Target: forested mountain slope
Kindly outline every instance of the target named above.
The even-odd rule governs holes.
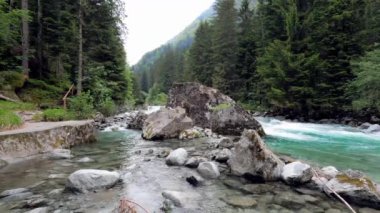
[[[146,91],[154,85],[154,89],[166,93],[174,81],[196,81],[217,88],[248,106],[257,110],[270,111],[275,114],[287,115],[292,118],[302,117],[318,119],[335,117],[356,116],[368,118],[380,112],[380,90],[377,83],[380,79],[377,74],[379,65],[378,56],[380,37],[380,2],[357,0],[349,1],[334,0],[330,1],[314,0],[309,1],[293,0],[286,1],[278,0],[260,0],[257,5],[248,0],[243,0],[240,7],[235,0],[217,0],[214,6],[215,13],[212,19],[200,23],[195,35],[193,43],[189,49],[181,49],[167,44],[155,61],[151,61],[151,68],[139,72],[142,89]]]

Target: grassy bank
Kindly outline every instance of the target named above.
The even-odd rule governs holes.
[[[0,130],[11,129],[16,128],[22,125],[23,122],[21,118],[15,113],[9,110],[3,109],[1,107],[0,112]]]

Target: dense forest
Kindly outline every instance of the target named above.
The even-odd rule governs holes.
[[[174,81],[196,81],[218,88],[250,108],[294,117],[317,118],[329,118],[347,115],[364,116],[379,114],[380,108],[379,68],[380,10],[380,2],[364,0],[334,0],[330,1],[318,0],[305,1],[297,0],[269,0],[251,1],[217,0],[214,6],[215,14],[211,21],[202,21],[196,32],[194,40],[188,49],[167,45],[147,71],[138,73],[141,87],[147,92],[149,88],[166,93]]]
[[[73,84],[72,94],[68,95],[73,101],[68,101],[74,111],[85,111],[89,109],[96,109],[106,114],[114,112],[118,107],[127,104],[133,104],[133,77],[126,62],[126,56],[123,45],[126,28],[122,21],[125,17],[123,1],[117,0],[84,0],[76,1],[70,0],[38,1],[18,0],[0,1],[0,94],[12,100],[21,100],[32,103],[43,108],[58,108],[63,106],[62,99]]]

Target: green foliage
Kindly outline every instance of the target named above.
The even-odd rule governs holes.
[[[21,111],[31,110],[35,110],[36,108],[35,104],[31,103],[19,102],[12,102],[0,100],[0,109],[6,110]]]
[[[353,101],[352,103],[355,110],[370,109],[375,109],[380,112],[380,58],[380,48],[367,53],[365,56],[364,56],[358,60],[352,62],[354,69],[356,77],[350,84],[348,90],[352,97]]]
[[[161,92],[157,84],[155,84],[149,91],[148,95],[147,95],[145,103],[149,105],[166,105],[168,100],[168,96],[166,94]]]
[[[19,72],[9,71],[0,71],[0,89],[9,90],[13,90],[17,88],[21,88],[24,84],[25,82],[25,78],[23,74]]]
[[[231,108],[233,106],[229,103],[222,103],[217,105],[213,107],[211,107],[212,112],[213,111],[220,111]]]
[[[117,111],[117,107],[114,102],[113,102],[111,98],[107,98],[101,102],[97,108],[97,110],[105,116],[110,116],[115,115]]]
[[[74,113],[76,118],[81,119],[87,119],[92,118],[95,113],[94,105],[94,101],[92,96],[89,93],[85,92],[80,95],[69,99],[69,110],[73,112]]]
[[[54,122],[61,121],[73,120],[76,118],[74,112],[69,111],[64,109],[58,108],[56,109],[48,109],[44,111],[43,112],[41,116],[42,117],[42,121],[50,121]],[[41,115],[37,115],[37,117],[34,117],[35,120],[39,118],[38,117]]]
[[[13,112],[12,111],[1,108],[0,111],[0,130],[3,129],[11,129],[19,126],[23,124],[22,120],[18,115]]]
[[[66,85],[62,85],[62,87],[57,87],[61,85],[57,84],[49,84],[45,81],[34,79],[28,79],[24,87],[20,90],[19,95],[21,99],[25,101],[34,103],[39,105],[43,104],[52,105],[52,106],[57,105],[58,101],[59,101],[63,98],[64,94],[68,89],[68,87],[63,87]]]

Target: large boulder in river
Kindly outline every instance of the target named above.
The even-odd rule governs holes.
[[[169,98],[168,107],[181,107],[185,109],[189,117],[193,119],[195,125],[205,128],[210,128],[217,133],[227,135],[240,135],[244,129],[254,129],[264,136],[264,132],[259,122],[255,120],[252,114],[248,113],[233,100],[230,97],[223,94],[216,89],[204,86],[198,83],[178,83],[173,85],[169,93]]]
[[[283,170],[284,164],[273,152],[268,149],[258,133],[254,130],[245,130],[242,135],[240,141],[236,143],[229,159],[228,162],[231,168],[232,173],[235,175],[255,178],[258,179],[260,178],[266,181],[273,181],[281,179],[281,174]]]
[[[326,183],[323,189],[326,194],[333,195],[333,190],[349,202],[361,206],[372,207],[370,208],[380,209],[380,195],[377,190],[376,185],[370,179],[359,173],[349,172],[338,174],[337,176]]]
[[[104,170],[86,169],[82,169],[73,173],[69,176],[66,184],[66,188],[73,191],[82,192],[84,193],[90,191],[105,188],[110,188],[120,181],[120,174],[117,172],[112,172]]]
[[[129,124],[128,123],[128,128],[133,129],[135,129],[142,130],[144,123],[148,116],[149,115],[144,112],[140,111],[134,116],[133,116]]]
[[[191,118],[187,117],[185,109],[181,108],[182,107],[178,107],[173,109],[164,108],[160,110],[149,115],[145,121],[143,126],[143,130],[142,137],[148,140],[157,140],[173,138],[178,138],[181,132],[185,130],[193,127],[193,122]]]

